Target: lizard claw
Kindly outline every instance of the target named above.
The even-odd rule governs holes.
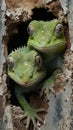
[[[55,91],[52,85],[51,86],[47,85],[49,86],[44,86],[41,91],[40,95],[42,96],[44,92],[48,98],[48,95],[50,91],[55,95]]]
[[[26,129],[28,130],[30,123],[30,121],[32,121],[34,129],[38,129],[38,128],[36,120],[37,120],[43,124],[43,119],[42,121],[41,117],[38,117],[40,116],[36,113],[43,112],[47,112],[44,108],[36,109],[35,109],[31,107],[30,106],[30,110],[26,112],[25,113],[25,114],[23,118],[27,117]]]

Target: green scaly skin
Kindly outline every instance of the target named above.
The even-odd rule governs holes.
[[[19,48],[16,50],[11,52],[8,57],[7,59],[8,69],[8,76],[16,82],[18,84],[15,87],[15,93],[18,100],[20,104],[25,112],[25,116],[27,116],[27,122],[26,127],[28,130],[30,122],[31,119],[35,128],[37,127],[36,124],[36,119],[40,121],[41,122],[43,122],[41,118],[39,117],[37,113],[39,112],[46,111],[43,108],[39,109],[35,109],[30,106],[24,97],[24,93],[34,91],[39,89],[39,85],[37,85],[41,82],[39,81],[42,81],[46,74],[45,68],[44,68],[43,64],[42,59],[38,52],[34,50],[31,50],[27,47],[21,47],[23,48]]]

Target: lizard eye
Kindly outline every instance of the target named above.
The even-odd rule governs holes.
[[[34,32],[34,30],[32,26],[28,26],[27,31],[30,36],[33,36]]]
[[[35,62],[38,68],[41,68],[42,64],[42,60],[41,56],[37,55],[35,59]]]
[[[56,35],[59,36],[62,34],[64,29],[62,24],[58,24],[57,26],[56,24],[55,31]]]
[[[7,62],[8,67],[11,69],[14,67],[14,61],[13,57],[8,57]]]

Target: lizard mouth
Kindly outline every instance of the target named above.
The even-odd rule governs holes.
[[[46,70],[45,72],[41,72],[41,74],[35,78],[32,78],[31,81],[28,77],[28,79],[23,81],[13,73],[8,73],[9,77],[15,81],[13,82],[15,82],[19,85],[23,87],[25,87],[25,89],[31,88],[32,85],[34,89],[34,85],[35,85],[41,82],[44,78],[46,74]]]
[[[38,77],[38,78],[33,80],[29,82],[27,81],[26,83],[26,81],[22,83],[20,83],[18,84],[24,87],[28,87],[33,86],[37,84],[41,81],[42,81],[45,76],[46,75],[42,73],[42,75]]]
[[[40,47],[42,46],[38,47],[39,46],[32,44],[34,45],[30,44],[31,48],[33,48],[40,52],[45,53],[46,53],[60,49],[61,51],[66,49],[64,48],[66,47],[64,42],[62,42],[52,45],[49,44],[47,47]]]

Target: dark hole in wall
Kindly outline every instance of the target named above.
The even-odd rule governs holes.
[[[38,20],[45,20],[43,21],[51,20],[57,17],[55,16],[54,16],[52,12],[51,13],[48,9],[42,8],[38,8],[40,9],[33,9],[32,21],[33,19]]]
[[[11,35],[8,42],[8,54],[13,50],[20,46],[26,45],[28,38],[29,34],[28,36],[27,29],[29,22],[20,22],[22,23],[17,23],[16,27],[18,32],[18,33]]]
[[[16,28],[18,29],[18,33],[16,34],[14,34],[10,35],[8,43],[8,54],[13,50],[21,46],[27,45],[28,38],[29,36],[27,32],[27,28],[30,21],[35,20],[42,20],[47,21],[48,19],[48,21],[53,19],[56,18],[51,12],[48,12],[48,10],[44,8],[41,8],[37,9],[33,9],[33,12],[32,19],[26,22],[23,22],[17,23]],[[8,86],[11,91],[11,103],[14,104],[18,104],[18,103],[15,97],[14,90],[15,83],[10,79],[9,80],[9,85]]]

